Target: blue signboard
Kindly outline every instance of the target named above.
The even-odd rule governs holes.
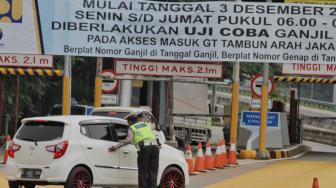
[[[244,126],[254,126],[259,127],[260,125],[260,112],[259,112],[245,111],[247,112],[242,112],[242,115],[241,120],[242,118],[241,125]],[[267,115],[267,127],[279,127],[279,113],[275,112],[268,112]]]

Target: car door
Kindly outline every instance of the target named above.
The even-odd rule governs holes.
[[[119,149],[119,161],[120,159],[119,168],[119,182],[122,184],[128,184],[133,185],[137,184],[138,177],[137,158],[137,151],[134,145],[133,144],[129,144],[125,146],[124,146]],[[126,138],[129,127],[128,125],[118,124],[114,124],[113,128],[115,129],[118,136],[118,139],[120,142]]]
[[[118,144],[117,140],[117,136],[114,129],[111,129],[111,124],[109,123],[95,122],[97,123],[82,124],[81,127],[80,136],[79,134],[81,144],[85,154],[87,158],[97,175],[99,179],[98,184],[116,184],[118,181],[118,176],[119,170],[118,172],[119,160],[119,150],[113,152],[109,152],[108,148],[114,145],[114,146]]]

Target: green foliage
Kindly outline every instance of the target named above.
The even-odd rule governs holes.
[[[50,77],[46,75],[42,77],[40,76],[4,75],[6,76],[2,76],[3,84],[3,116],[6,114],[10,115],[10,121],[12,125],[16,119],[19,120],[26,117],[47,115],[49,111],[54,104],[62,104],[63,84],[63,77]],[[76,99],[81,104],[92,105],[93,101],[94,81],[96,65],[96,58],[85,57],[75,57],[72,62],[72,97]],[[64,60],[64,56],[55,56],[54,61],[54,69],[59,69],[63,70]],[[17,79],[19,79],[19,88],[18,92],[19,96],[19,110],[18,117],[16,117],[16,95]]]
[[[258,74],[262,74],[263,70],[263,64],[261,63],[255,63],[244,62],[240,63],[240,78],[241,80],[248,79],[250,80],[251,79],[256,75]],[[233,67],[234,63],[232,62],[224,62],[224,78],[232,79]],[[279,64],[270,64],[270,66],[269,77],[273,77],[275,75],[280,75],[281,73],[281,68]]]

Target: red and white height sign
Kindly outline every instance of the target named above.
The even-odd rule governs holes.
[[[176,62],[142,61],[132,61],[120,60],[115,62],[115,70],[118,75],[123,74],[139,75],[158,76],[180,76],[189,77],[210,78],[222,78],[222,63],[213,63],[209,62],[205,63],[189,62]]]
[[[53,66],[53,56],[43,55],[34,55],[14,54],[0,54],[0,68],[1,66],[12,67],[35,67],[48,68],[52,68]]]
[[[336,76],[336,64],[322,64],[304,63],[295,63],[291,64],[283,64],[282,71],[283,74],[290,74],[309,75],[315,75],[332,76]]]

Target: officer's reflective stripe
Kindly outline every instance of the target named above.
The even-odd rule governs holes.
[[[148,126],[144,123],[140,123],[142,124],[138,124],[134,126],[134,127],[138,129]]]

